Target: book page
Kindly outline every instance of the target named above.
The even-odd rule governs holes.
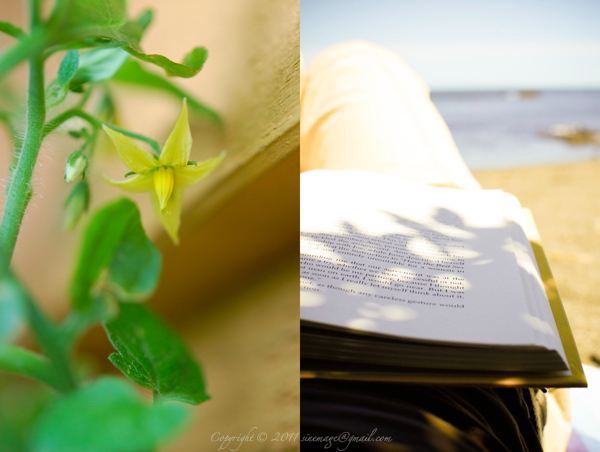
[[[518,201],[514,196],[504,193],[503,198],[507,219],[509,221],[517,263],[519,267],[530,312],[525,320],[530,324],[539,343],[545,345],[547,348],[557,350],[566,363],[566,357],[551,308],[545,290],[537,263],[530,243],[525,232],[525,219],[523,210]]]
[[[534,345],[538,341],[526,319],[530,314],[515,254],[509,225],[497,192],[440,188],[405,182],[388,176],[357,171],[311,171],[301,176],[301,319],[371,333],[424,340],[497,345]]]

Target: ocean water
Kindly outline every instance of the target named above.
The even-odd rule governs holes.
[[[600,134],[600,91],[540,91],[536,97],[523,97],[515,92],[483,92],[453,93],[435,92],[431,94],[431,98],[446,122],[467,165],[474,170],[534,166],[581,161],[600,158],[600,144],[573,145],[562,140],[541,136],[552,126],[558,124],[567,124],[597,130]]]

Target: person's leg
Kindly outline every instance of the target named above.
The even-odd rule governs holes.
[[[388,174],[407,180],[429,184],[465,188],[480,188],[464,163],[443,120],[429,98],[429,90],[422,80],[394,54],[374,45],[362,42],[352,42],[335,46],[325,51],[312,63],[303,76],[301,100],[301,170],[322,169],[357,169]]]
[[[481,188],[464,163],[443,120],[429,98],[429,90],[420,78],[394,54],[379,47],[364,42],[354,42],[336,46],[322,53],[302,75],[301,114],[301,170],[328,169],[354,169],[381,173],[420,183],[471,189]],[[544,434],[544,451],[564,451],[570,432],[568,403],[555,403],[556,397],[567,391],[557,391],[548,397],[538,390],[535,395],[515,389],[505,389],[503,394],[507,408],[509,399],[526,400],[523,406],[512,403],[512,416],[539,420]],[[310,409],[312,399],[303,397],[303,423],[315,422],[316,411]],[[524,450],[535,450],[540,440],[530,433]],[[339,387],[335,382],[321,382],[332,389]],[[446,391],[450,394],[456,389],[431,388],[432,391]],[[503,442],[507,439],[500,429],[498,441]],[[357,387],[371,388],[370,384],[357,382]],[[313,383],[304,382],[305,387]]]

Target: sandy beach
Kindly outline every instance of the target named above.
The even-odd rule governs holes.
[[[478,171],[473,174],[485,189],[501,189],[518,197],[522,206],[530,208],[534,217],[575,337],[581,358],[584,363],[594,364],[593,356],[600,358],[600,161],[514,169]]]

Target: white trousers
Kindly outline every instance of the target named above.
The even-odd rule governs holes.
[[[362,42],[351,42],[335,46],[322,53],[303,74],[301,96],[301,170],[322,169],[357,169],[389,174],[406,180],[428,184],[464,188],[479,188],[479,184],[469,171],[456,147],[448,129],[429,97],[429,88],[397,55],[371,44]]]

